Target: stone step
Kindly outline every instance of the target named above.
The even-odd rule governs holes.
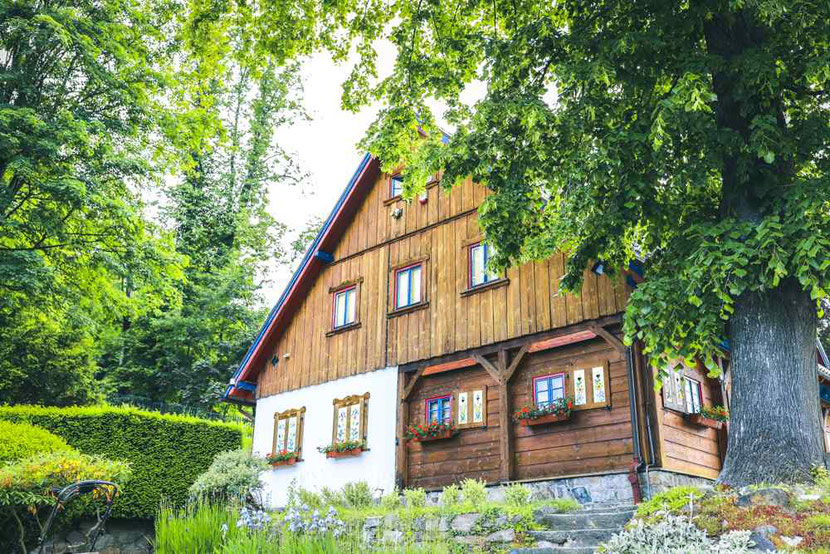
[[[542,541],[557,546],[588,548],[595,548],[602,543],[608,540],[612,536],[620,531],[620,527],[604,528],[589,529],[567,530],[529,531],[528,535],[536,541]]]
[[[606,529],[613,528],[621,528],[634,516],[634,510],[620,511],[588,511],[565,513],[556,513],[537,510],[534,514],[534,518],[537,523],[552,530]]]
[[[599,546],[586,547],[560,546],[556,545],[552,546],[538,546],[525,549],[517,549],[509,551],[509,554],[595,554],[598,550]]]

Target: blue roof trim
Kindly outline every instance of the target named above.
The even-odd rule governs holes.
[[[305,268],[314,257],[320,243],[357,182],[359,177],[371,160],[371,154],[365,154],[343,193],[342,193],[335,206],[309,248],[285,289],[272,309],[260,331],[234,374],[233,379],[237,379],[255,351],[294,286]],[[235,385],[228,385],[222,399],[228,397]]]

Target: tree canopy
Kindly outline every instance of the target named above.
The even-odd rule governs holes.
[[[262,304],[258,296],[266,264],[279,263],[283,255],[280,239],[284,230],[265,210],[268,186],[300,181],[302,174],[274,138],[274,129],[304,115],[296,97],[300,89],[295,67],[279,67],[246,35],[252,20],[242,9],[230,12],[208,8],[200,2],[0,1],[0,395],[6,401],[57,404],[86,403],[106,393],[142,394],[150,400],[211,404],[261,323]]]
[[[377,100],[383,107],[362,143],[390,169],[404,164],[409,195],[416,192],[426,176],[442,169],[447,187],[470,176],[491,190],[479,212],[486,238],[498,246],[495,265],[503,266],[565,250],[569,259],[562,287],[577,290],[587,264],[599,260],[612,273],[638,258],[646,263],[646,280],[632,293],[624,324],[628,342],[637,339],[661,374],[675,358],[700,359],[716,374],[715,355],[730,354],[732,370],[733,424],[724,477],[735,485],[759,479],[803,479],[821,458],[814,353],[817,311],[830,283],[830,180],[827,173],[830,4],[779,0],[708,0],[696,3],[650,0],[372,1],[262,3],[263,22],[257,29],[268,45],[297,39],[302,48],[328,48],[338,57],[352,49],[359,58],[343,89],[343,106],[355,110]],[[377,78],[378,46],[390,41],[398,53],[391,74]],[[435,99],[448,107],[442,117],[455,128],[446,143],[436,122]],[[478,80],[486,86],[485,97],[471,105],[464,102],[467,87]],[[304,22],[287,34],[279,23]],[[785,414],[768,424],[767,414],[778,411]]]

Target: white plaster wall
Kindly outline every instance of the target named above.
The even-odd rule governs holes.
[[[393,489],[395,480],[397,367],[392,367],[263,398],[257,401],[253,443],[253,455],[264,456],[271,451],[274,428],[274,414],[289,409],[306,407],[302,444],[302,461],[292,466],[281,466],[268,471],[264,477],[266,502],[273,508],[286,504],[288,487],[292,480],[296,480],[297,485],[307,489],[316,490],[323,486],[338,488],[349,482],[364,480],[373,488],[382,488],[386,493]],[[370,392],[368,404],[368,418],[367,449],[358,456],[332,459],[317,451],[317,447],[331,444],[333,417],[333,399]]]

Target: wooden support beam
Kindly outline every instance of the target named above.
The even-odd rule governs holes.
[[[423,374],[426,368],[422,366],[413,376],[409,382],[405,387],[402,392],[401,399],[406,400],[410,397],[413,390],[418,381]],[[403,382],[405,374],[399,372],[399,382]]]
[[[476,361],[472,358],[466,358],[458,360],[427,366],[422,376],[426,376],[453,370],[469,367],[476,365]]]
[[[396,449],[396,484],[401,489],[405,488],[408,478],[408,460],[407,443],[405,435],[405,431],[409,423],[409,404],[405,397],[406,387],[404,382],[405,374],[400,373],[398,381],[398,402],[397,425],[396,436],[397,440]],[[413,385],[417,379],[413,379],[410,385]]]
[[[510,406],[509,383],[505,381],[499,384],[499,412],[500,434],[500,459],[501,477],[502,481],[511,481],[513,472],[512,433],[512,424],[511,417],[512,411]]]
[[[625,345],[614,335],[602,326],[597,325],[592,327],[592,331],[602,338],[618,351],[622,354],[625,354]]]
[[[473,359],[485,369],[496,382],[500,384],[502,381],[502,372],[494,365],[488,360],[481,355],[477,354],[473,354]]]
[[[517,353],[505,371],[504,376],[504,380],[506,383],[510,381],[522,360],[529,351],[530,344],[526,342]]]

